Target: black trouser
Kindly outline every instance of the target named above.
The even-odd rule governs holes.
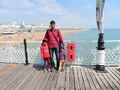
[[[55,51],[55,54],[57,62],[57,70],[59,67],[59,48],[49,48],[50,54],[51,66],[51,68],[55,68],[55,63],[53,59],[54,53]]]

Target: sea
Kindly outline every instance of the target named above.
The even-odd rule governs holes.
[[[99,32],[96,28],[92,28],[94,29],[87,29],[83,31],[67,34],[68,35],[63,35],[64,39],[64,40],[68,41],[67,43],[69,43],[69,41],[72,41],[74,44],[75,42],[76,48],[75,48],[76,50],[76,61],[78,58],[78,61],[79,61],[79,58],[82,64],[86,64],[90,65],[91,64],[95,64],[96,62],[96,54],[98,45],[97,40],[98,42]],[[117,65],[119,64],[120,66],[120,29],[116,29],[112,28],[114,29],[104,29],[104,40],[105,44],[104,42],[105,52],[105,60],[107,65]],[[79,62],[76,62],[78,64]],[[91,41],[96,41],[94,42]],[[67,44],[66,45],[67,47]]]
[[[86,29],[82,31],[77,32],[68,34],[63,36],[64,38],[64,40],[70,41],[68,40],[73,41],[79,41],[80,43],[85,42],[87,43],[88,42],[96,41],[96,43],[92,46],[96,48],[97,47],[97,43],[99,36],[99,32],[97,28],[93,28],[91,29]],[[104,29],[104,38],[105,44],[104,44],[106,48],[113,48],[119,45],[120,43],[116,42],[113,42],[119,40],[120,40],[120,29]],[[89,44],[91,43],[88,43],[86,47],[91,46]],[[84,45],[86,45],[85,43]]]
[[[80,31],[76,33],[71,33],[67,35],[65,35],[63,36],[65,40],[83,40],[88,41],[97,40],[98,38],[98,32],[97,28],[92,28],[94,29],[85,29],[84,31]],[[104,39],[107,40],[120,40],[120,29],[104,29]]]

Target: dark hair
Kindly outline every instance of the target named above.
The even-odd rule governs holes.
[[[51,22],[50,20],[50,25],[55,24],[55,21],[53,19]]]
[[[44,42],[48,43],[47,42],[47,40],[42,40],[41,46],[42,45],[43,45]]]
[[[46,40],[42,40],[43,43],[48,41]]]
[[[60,49],[64,49],[64,46],[62,45],[60,45]]]

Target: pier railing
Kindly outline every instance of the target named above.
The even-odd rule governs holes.
[[[76,49],[75,61],[73,62],[68,62],[68,60],[66,60],[66,64],[81,65],[96,65],[96,60],[97,62],[96,57],[97,51],[96,49],[97,45],[97,41],[75,41],[67,40],[66,42],[65,40],[65,45],[66,51],[67,53],[67,44],[71,42],[75,43],[76,45],[75,51]],[[24,42],[22,41],[0,41],[0,62],[9,63],[25,63],[26,58],[25,51]],[[120,40],[106,40],[105,43],[105,48],[106,46],[105,53],[105,62],[106,66],[120,66]],[[40,49],[40,47],[41,41],[26,41],[27,47],[26,46],[27,50],[28,63],[35,63],[41,60]]]

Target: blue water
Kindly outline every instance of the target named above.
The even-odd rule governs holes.
[[[89,64],[87,65],[95,64],[96,62],[96,57],[95,59],[96,54],[94,50],[98,50],[95,48],[98,47],[97,42],[93,43],[91,42],[87,42],[89,41],[96,40],[97,41],[99,36],[98,34],[98,30],[96,29],[89,29],[85,31],[81,31],[76,33],[71,33],[67,35],[65,35],[63,36],[65,40],[73,40],[74,43],[74,41],[79,41],[77,40],[81,41],[76,43],[77,42],[75,42],[76,46],[76,59],[78,58],[82,59],[82,58],[84,59],[80,61],[82,61],[82,64]],[[104,31],[104,35],[105,45],[104,43],[105,49],[105,58],[106,56],[105,60],[106,64],[117,65],[118,65],[119,59],[118,60],[119,56],[119,49],[116,48],[119,47],[120,47],[120,43],[118,42],[106,42],[106,40],[120,40],[120,29],[105,29]],[[86,42],[81,42],[84,41]],[[92,51],[93,49],[93,53]],[[77,61],[76,63],[78,63]]]
[[[84,41],[97,40],[98,38],[98,30],[96,29],[89,29],[85,31],[81,31],[76,33],[72,33],[68,35],[65,35],[63,36],[65,40],[86,40]],[[120,40],[120,29],[104,29],[104,39],[107,40]]]

